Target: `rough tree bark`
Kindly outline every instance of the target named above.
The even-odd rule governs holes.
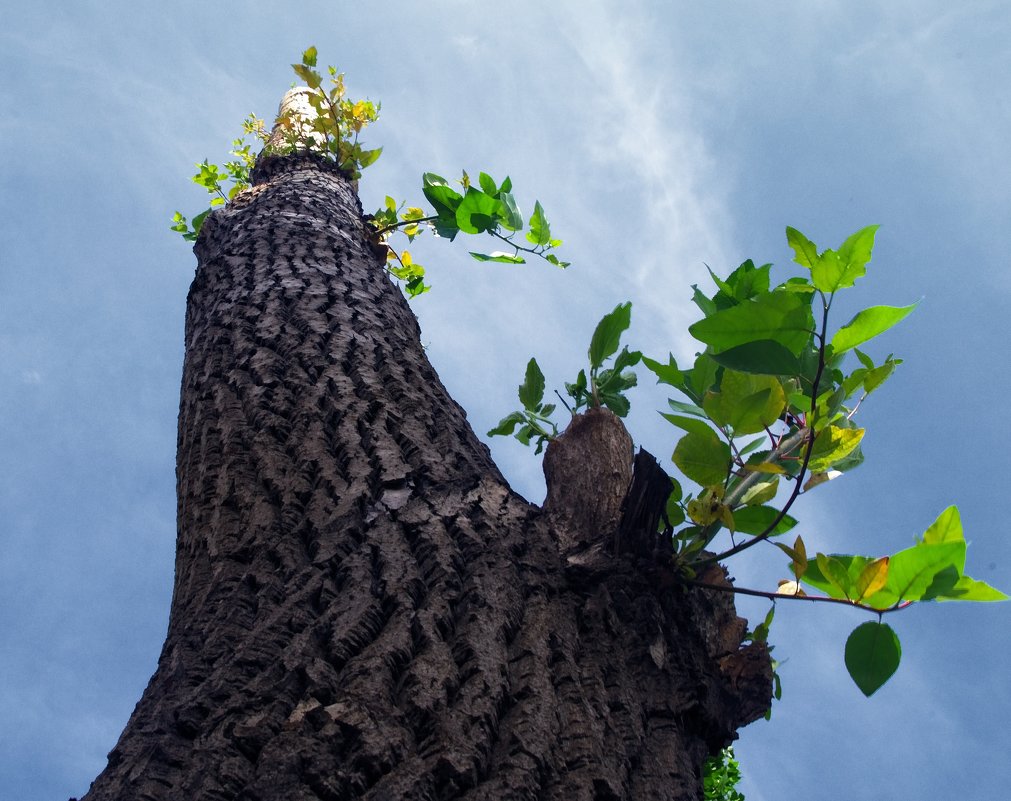
[[[645,549],[612,548],[619,522],[640,519],[620,508],[631,475],[632,447],[617,418],[581,421],[548,452],[549,502],[543,510],[513,493],[424,355],[415,318],[371,245],[353,187],[346,178],[311,155],[267,158],[254,170],[253,187],[207,219],[195,248],[199,262],[188,300],[178,445],[178,545],[170,624],[158,667],[103,771],[85,797],[89,801],[164,799],[275,801],[279,799],[552,799],[572,801],[699,799],[702,760],[768,707],[771,685],[768,655],[761,645],[740,649],[744,628],[727,594],[686,589],[671,582],[663,559]]]

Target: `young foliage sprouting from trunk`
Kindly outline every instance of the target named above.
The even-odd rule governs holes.
[[[863,464],[863,430],[853,421],[862,403],[888,379],[902,360],[890,355],[878,363],[858,348],[903,320],[916,306],[872,306],[857,313],[848,323],[830,332],[829,315],[838,290],[850,288],[866,273],[878,226],[868,226],[850,235],[838,249],[821,251],[797,229],[787,228],[787,240],[804,272],[773,285],[770,264],[757,266],[749,259],[723,279],[709,269],[717,291],[710,297],[693,285],[693,300],[704,316],[688,329],[704,346],[689,369],[681,369],[671,354],[666,363],[647,357],[641,360],[660,382],[676,389],[684,398],[671,400],[662,416],[682,432],[671,458],[683,476],[700,487],[686,496],[673,478],[665,521],[674,546],[674,561],[686,581],[694,581],[700,567],[725,560],[791,530],[798,522],[788,513],[801,495]],[[966,545],[956,507],[947,508],[914,546],[884,557],[817,553],[811,560],[801,535],[790,544],[773,542],[788,558],[789,579],[781,579],[776,591],[733,589],[767,597],[844,603],[872,612],[878,620],[858,625],[845,644],[845,664],[856,685],[870,696],[896,671],[902,653],[896,633],[880,618],[920,600],[990,601],[1007,599],[1005,594],[964,574]],[[635,385],[635,374],[620,371],[637,363],[641,354],[623,349],[611,370],[597,373],[602,357],[613,356],[629,323],[630,303],[621,304],[599,323],[590,345],[591,379],[581,370],[576,383],[564,385],[577,407],[606,405],[623,417],[629,410],[623,391]],[[555,407],[540,405],[545,380],[533,359],[519,394],[525,408],[508,416],[488,434],[510,434],[518,424],[517,439],[526,444],[535,436],[539,448],[556,434],[541,427]],[[524,402],[533,373],[538,387],[534,406]],[[730,541],[712,553],[717,537],[725,531]],[[779,509],[773,503],[782,489],[791,488]],[[824,595],[810,595],[800,587],[803,583]]]

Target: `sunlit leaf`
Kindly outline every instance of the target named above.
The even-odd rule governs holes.
[[[433,173],[424,173],[423,178],[423,192],[429,201],[434,207],[437,214],[441,217],[453,220],[454,228],[456,210],[462,201],[464,197],[449,185],[445,179]]]
[[[874,241],[874,234],[879,226],[873,225],[862,229],[849,237],[838,251],[827,251],[819,257],[812,270],[812,283],[823,292],[832,293],[841,288],[853,286],[856,279],[862,277],[866,271],[866,264],[870,259]]]
[[[816,563],[820,572],[831,584],[835,591],[831,592],[832,597],[851,598],[851,592],[853,583],[844,563],[829,555],[818,553],[816,557]]]
[[[690,334],[720,352],[756,341],[772,340],[782,345],[795,355],[799,355],[809,342],[814,326],[809,299],[793,293],[775,291],[762,294],[729,308],[717,311],[689,327]]]
[[[735,434],[746,435],[760,432],[777,420],[785,407],[786,401],[782,387],[778,380],[771,376],[746,373],[725,369],[718,392],[707,392],[703,401],[703,407],[708,415],[719,425],[732,427]]]
[[[818,254],[816,246],[803,234],[790,226],[786,227],[787,242],[794,251],[795,255],[794,262],[811,270],[818,260]]]
[[[523,220],[513,195],[507,191],[501,191],[498,196],[504,210],[504,215],[500,223],[509,230],[515,231],[523,228]],[[553,259],[553,263],[558,264],[557,257],[549,256],[549,260]]]
[[[550,243],[551,237],[549,224],[545,217],[543,209],[539,201],[536,201],[533,213],[529,221],[529,230],[526,235],[527,240],[535,245],[546,245]]]
[[[833,425],[828,425],[815,438],[808,466],[813,473],[821,473],[826,471],[836,463],[844,458],[858,446],[864,435],[864,429],[853,429],[843,428]]]
[[[887,579],[889,563],[889,557],[883,557],[866,564],[856,582],[854,601],[861,602],[865,598],[874,594],[884,587]]]
[[[943,571],[937,575],[925,594],[922,600],[988,602],[1009,600],[1009,596],[984,582],[964,575],[955,577],[951,574],[955,571]]]
[[[934,544],[921,543],[892,555],[890,561],[887,580],[884,589],[867,599],[874,605],[879,607],[882,602],[902,600],[917,601],[931,595],[930,588],[938,574],[950,568],[952,574],[960,576],[965,563],[965,541],[948,541]]]
[[[515,264],[522,264],[526,263],[524,258],[516,254],[512,254],[500,251],[495,251],[490,254],[486,254],[475,252],[469,252],[472,257],[477,260],[483,262],[495,262]]]
[[[778,490],[779,476],[772,476],[771,478],[760,481],[749,487],[740,500],[741,505],[762,505],[774,499]]]
[[[484,193],[493,196],[497,195],[498,191],[498,187],[495,181],[487,174],[483,172],[479,172],[479,185]]]
[[[964,536],[958,508],[952,504],[943,511],[924,533],[923,542],[929,544],[934,544],[948,542],[964,542]]]
[[[455,214],[456,222],[462,232],[473,234],[489,231],[496,227],[498,218],[506,215],[501,201],[470,186],[457,208]]]
[[[917,303],[904,307],[876,306],[860,311],[847,325],[839,329],[830,341],[834,353],[839,354],[875,337],[897,324],[916,308]]]

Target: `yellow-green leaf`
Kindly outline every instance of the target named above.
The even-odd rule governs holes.
[[[712,420],[719,425],[732,427],[735,434],[744,435],[761,432],[779,417],[786,405],[785,393],[779,381],[774,376],[741,372],[725,368],[718,392],[707,392],[703,400],[703,407]]]
[[[924,533],[923,542],[929,544],[934,544],[948,542],[959,542],[964,541],[963,531],[958,508],[953,505],[945,509]]]
[[[770,474],[786,475],[787,471],[780,464],[769,462],[763,462],[754,464],[745,464],[744,469],[749,472],[756,472]]]
[[[757,483],[748,489],[742,497],[740,503],[747,506],[760,505],[770,501],[775,498],[778,488],[779,476],[773,476],[772,478]]]
[[[889,557],[885,556],[866,564],[856,582],[856,601],[860,602],[865,598],[874,594],[883,588],[887,580]]]
[[[678,442],[672,457],[673,461],[688,478],[704,487],[720,484],[725,480],[730,467],[731,457],[729,446],[718,438],[715,432],[705,435],[699,432],[690,432]]]
[[[851,453],[859,444],[865,433],[864,429],[850,429],[829,425],[824,428],[817,436],[814,442],[808,468],[815,473],[825,472],[835,463],[841,460]]]

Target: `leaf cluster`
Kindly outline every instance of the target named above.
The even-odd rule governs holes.
[[[203,187],[211,197],[209,207],[189,220],[178,211],[174,212],[170,229],[181,234],[186,241],[195,241],[206,217],[214,208],[223,205],[249,186],[249,176],[256,159],[252,143],[246,140],[247,135],[264,144],[268,137],[263,120],[250,113],[243,123],[243,135],[232,142],[231,159],[221,166],[209,163],[207,159],[196,165],[197,171],[192,177],[193,182]]]
[[[584,408],[606,407],[620,417],[625,417],[631,408],[625,393],[637,384],[636,374],[631,369],[642,359],[642,353],[623,347],[619,353],[621,336],[629,328],[631,319],[631,303],[626,302],[617,306],[600,320],[593,333],[588,351],[589,373],[584,369],[580,370],[575,381],[564,385],[572,404],[557,395],[573,416]],[[545,378],[535,359],[531,358],[527,366],[524,383],[519,386],[518,393],[522,408],[504,417],[497,426],[488,432],[488,436],[513,435],[525,446],[534,441],[536,448],[535,453],[540,453],[546,443],[558,435],[558,426],[549,419],[556,409],[556,404],[543,404]]]
[[[359,138],[362,131],[378,119],[381,104],[365,99],[353,100],[346,97],[345,76],[332,66],[328,66],[328,87],[324,88],[324,78],[317,68],[317,49],[311,46],[303,54],[301,63],[292,65],[293,70],[309,89],[308,100],[315,114],[308,120],[290,111],[278,117],[276,124],[280,129],[284,143],[279,152],[311,151],[330,160],[353,179],[360,178],[362,170],[374,163],[381,156],[382,148],[365,149]]]
[[[717,290],[709,296],[693,285],[693,300],[704,316],[688,329],[705,346],[689,369],[681,369],[671,355],[666,362],[645,357],[644,362],[661,383],[677,389],[683,398],[671,398],[663,417],[683,432],[671,457],[684,476],[703,487],[699,497],[684,504],[693,525],[678,534],[682,553],[688,557],[704,549],[721,528],[761,539],[788,531],[796,521],[767,504],[776,498],[781,482],[794,483],[797,495],[860,465],[864,458],[860,447],[865,432],[852,421],[862,401],[884,383],[901,361],[889,356],[879,365],[856,347],[886,330],[915,308],[874,307],[861,312],[829,338],[827,329],[829,312],[836,290],[849,286],[866,271],[877,226],[869,226],[849,237],[840,249],[819,254],[811,241],[791,228],[787,235],[799,263],[809,268],[812,277],[798,276],[773,286],[770,263],[758,266],[748,259],[724,279],[709,270]],[[844,361],[849,350],[855,352],[858,364],[847,372]]]
[[[316,69],[318,52],[314,46],[303,52],[301,63],[292,65],[296,75],[304,81],[308,89],[308,100],[315,112],[313,119],[305,119],[292,110],[285,111],[275,119],[275,130],[280,130],[280,143],[273,145],[269,152],[282,154],[300,151],[312,152],[337,164],[339,168],[353,179],[360,178],[362,170],[374,163],[382,152],[382,148],[366,150],[359,139],[360,133],[378,118],[380,105],[367,99],[353,100],[347,98],[343,75],[333,66],[328,66],[329,88],[324,88],[324,79]],[[170,229],[179,233],[188,241],[195,241],[206,217],[213,209],[231,200],[240,192],[249,187],[249,174],[257,159],[250,142],[245,141],[250,134],[265,147],[271,138],[262,119],[250,113],[243,124],[243,136],[233,141],[232,159],[219,166],[206,160],[196,165],[198,170],[191,180],[206,189],[211,198],[209,207],[189,220],[178,211],[174,212]]]
[[[745,801],[745,796],[736,789],[741,779],[740,765],[736,759],[732,747],[723,748],[718,754],[707,759],[703,766],[703,801]]]
[[[916,306],[871,306],[831,333],[828,318],[837,291],[849,288],[867,272],[877,226],[868,226],[848,237],[838,249],[821,251],[797,229],[787,228],[787,239],[798,265],[808,271],[774,286],[770,277],[771,266],[746,261],[724,279],[709,270],[717,291],[707,296],[695,285],[693,300],[704,316],[688,329],[705,346],[689,369],[680,369],[671,355],[665,363],[647,357],[643,361],[661,383],[677,389],[683,398],[670,399],[663,417],[682,432],[671,458],[684,476],[701,486],[698,496],[668,503],[668,519],[689,523],[673,536],[682,571],[692,577],[695,565],[726,559],[756,544],[789,531],[797,522],[787,512],[798,496],[859,466],[864,459],[861,447],[865,432],[853,420],[863,401],[892,375],[901,361],[890,355],[878,364],[858,347],[904,319]],[[782,579],[772,596],[849,603],[879,614],[900,609],[913,602],[931,600],[1001,601],[1006,595],[964,574],[965,546],[956,509],[949,508],[914,547],[886,557],[817,554],[810,560],[802,536],[791,545],[773,543],[789,556],[792,579]],[[845,662],[854,681],[867,695],[875,691],[896,669],[901,651],[895,631],[879,621],[858,627],[846,645]],[[732,546],[714,557],[701,554],[723,528],[730,533]],[[782,481],[793,489],[780,509],[773,505]],[[802,584],[826,594],[816,598],[803,591]],[[771,617],[755,632],[764,640]],[[846,362],[852,352],[856,364]]]
[[[389,246],[389,237],[396,232],[404,233],[411,242],[425,230],[431,230],[435,236],[453,241],[460,233],[473,235],[486,234],[504,243],[509,249],[486,252],[468,251],[474,259],[484,263],[493,262],[517,265],[526,263],[525,254],[539,257],[561,269],[570,265],[551,252],[563,243],[552,236],[549,222],[539,201],[535,201],[534,209],[526,224],[512,190],[512,180],[507,176],[500,184],[486,172],[480,172],[476,186],[467,172],[463,171],[455,186],[441,176],[430,172],[423,174],[422,191],[431,207],[430,213],[417,206],[408,206],[387,196],[384,205],[368,219],[374,230],[376,240],[388,246],[387,258],[394,276],[403,280],[409,297],[413,297],[430,289],[424,282],[424,268],[414,262],[408,250],[399,251]],[[525,235],[521,242],[516,239],[521,232]]]
[[[366,149],[360,139],[361,132],[378,119],[381,106],[367,99],[348,99],[343,73],[328,65],[326,78],[317,68],[318,49],[310,46],[292,68],[307,89],[307,100],[315,113],[306,117],[289,108],[275,119],[273,136],[267,133],[262,120],[250,114],[243,126],[244,138],[233,141],[232,159],[221,166],[202,161],[192,179],[207,190],[211,197],[209,208],[189,219],[177,211],[173,215],[171,229],[194,242],[207,215],[216,207],[225,204],[249,186],[249,174],[257,158],[244,135],[254,134],[270,153],[310,152],[336,164],[348,177],[357,180],[364,169],[378,160],[383,148]],[[404,233],[410,242],[425,230],[452,241],[460,233],[489,235],[502,241],[510,250],[470,253],[477,261],[525,264],[524,254],[536,256],[560,268],[570,266],[553,252],[563,241],[552,236],[550,225],[539,201],[526,223],[514,196],[509,176],[500,184],[482,171],[475,186],[464,170],[458,191],[439,175],[424,173],[422,191],[434,210],[428,212],[418,206],[408,206],[387,195],[383,206],[367,219],[376,243],[387,246],[387,273],[402,283],[410,299],[431,289],[425,282],[425,269],[407,249],[397,250],[387,244],[392,233]]]

